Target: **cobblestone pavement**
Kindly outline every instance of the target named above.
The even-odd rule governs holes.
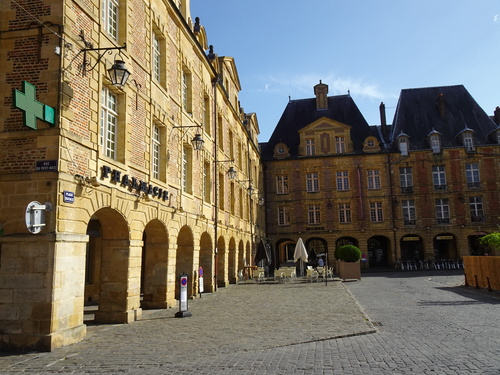
[[[142,321],[127,325],[107,325],[89,326],[87,338],[82,342],[48,353],[0,354],[0,374],[7,374],[238,374],[446,374],[500,374],[500,293],[457,286],[463,282],[463,276],[456,272],[429,272],[393,272],[364,274],[361,281],[343,283],[339,281],[325,283],[245,284],[228,287],[190,302],[189,309],[193,316],[188,318],[174,318],[175,310],[145,311]]]

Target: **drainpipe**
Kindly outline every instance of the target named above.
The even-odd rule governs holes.
[[[361,179],[361,170],[360,165],[361,164],[357,163],[357,171],[358,185],[358,189],[360,209],[360,215],[362,222],[362,227],[363,229],[365,224],[364,205],[363,196],[362,192]]]
[[[395,262],[396,260],[397,246],[396,223],[394,202],[394,198],[393,185],[391,175],[391,166],[390,153],[387,153],[387,162],[389,185],[390,193],[389,197],[391,205],[392,224],[393,228],[393,261]]]
[[[219,211],[218,202],[218,184],[217,161],[217,140],[218,133],[217,128],[217,85],[220,79],[218,75],[212,80],[213,94],[213,107],[212,112],[213,126],[212,130],[214,134],[214,151],[213,149],[214,156],[213,179],[215,181],[214,192],[214,203],[215,208],[214,217],[214,272],[213,278],[214,282],[214,291],[217,291],[217,287],[218,257],[218,209]]]

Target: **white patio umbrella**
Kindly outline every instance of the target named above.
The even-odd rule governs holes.
[[[298,260],[302,261],[300,263],[300,276],[303,276],[303,262],[307,262],[308,260],[308,254],[302,239],[300,238],[299,238],[296,244],[295,250],[294,253],[294,262],[297,262]]]

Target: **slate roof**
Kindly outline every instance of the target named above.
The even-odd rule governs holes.
[[[378,139],[378,134],[372,130],[361,113],[350,95],[342,95],[328,97],[328,109],[316,110],[316,98],[293,100],[289,101],[275,129],[267,143],[261,143],[262,157],[265,161],[273,159],[273,150],[277,143],[284,142],[288,148],[292,159],[298,157],[298,148],[300,141],[299,130],[307,126],[322,117],[326,117],[344,124],[351,126],[351,138],[354,144],[354,149],[356,153],[362,151],[364,139],[371,135],[375,135]]]
[[[459,136],[466,128],[473,130],[476,145],[493,143],[487,137],[498,127],[485,112],[479,106],[463,85],[452,86],[404,89],[401,92],[394,118],[390,140],[393,141],[402,133],[409,135],[410,149],[430,149],[427,137],[433,131],[441,134],[441,147],[458,147],[463,145]],[[396,141],[391,146],[395,148]],[[442,104],[440,112],[440,100]]]

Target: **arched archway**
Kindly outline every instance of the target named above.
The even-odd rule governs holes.
[[[457,248],[455,236],[450,233],[442,233],[435,236],[433,241],[434,249],[434,255],[435,259],[454,259],[458,258]]]
[[[141,291],[143,296],[141,306],[146,309],[167,308],[168,254],[168,234],[164,225],[158,220],[154,220],[146,225],[143,235],[142,266],[141,269]]]
[[[86,279],[85,298],[87,302],[93,302],[99,304],[94,316],[95,322],[106,323],[128,323],[134,320],[138,314],[134,314],[134,310],[139,310],[140,304],[140,272],[130,273],[130,263],[131,251],[128,225],[124,217],[114,209],[104,208],[97,211],[91,218],[87,227],[89,238],[87,249],[86,268]],[[132,274],[136,274],[137,282],[130,282]],[[136,285],[138,289],[132,289],[131,285]]]
[[[469,250],[469,254],[467,255],[484,255],[488,253],[489,251],[485,246],[480,244],[480,239],[488,233],[485,232],[474,232],[470,234],[469,234],[468,238]]]
[[[237,271],[243,270],[243,268],[245,265],[245,257],[244,244],[242,240],[241,239],[238,245],[238,262]]]
[[[335,248],[346,245],[353,245],[357,247],[359,247],[359,243],[357,239],[352,237],[341,237],[336,241],[335,246]]]
[[[211,292],[215,291],[214,282],[214,263],[213,244],[212,239],[209,234],[206,232],[202,234],[200,241],[200,265],[203,269],[203,278],[204,288],[203,288],[205,292]]]
[[[367,244],[368,252],[368,260],[370,268],[379,267],[387,267],[389,264],[389,246],[390,242],[388,238],[383,236],[374,236],[369,239]]]
[[[195,277],[196,275],[194,271],[194,240],[192,230],[187,226],[183,226],[180,231],[177,240],[176,265],[176,279],[175,288],[176,298],[180,299],[180,288],[178,280],[181,274],[187,274],[188,276],[188,298],[193,297],[196,293],[196,287],[197,283]]]
[[[422,239],[418,235],[410,234],[411,235],[406,235],[402,237],[400,241],[401,253],[401,260],[424,260],[424,251]]]
[[[281,239],[276,242],[276,263],[274,267],[279,268],[281,264],[285,263],[289,261],[293,262],[293,256],[295,248],[296,241],[288,238],[289,239]]]
[[[323,258],[324,261],[329,262],[324,258],[328,256],[328,245],[327,241],[321,238],[315,237],[308,239],[305,243],[309,258],[308,259],[308,264],[316,268],[319,257]]]
[[[217,255],[217,287],[226,287],[226,274],[227,276],[226,267],[226,256],[225,241],[222,236],[218,238]]]
[[[229,283],[231,284],[235,284],[236,282],[236,243],[234,238],[231,238],[229,242],[228,255],[228,275]]]

